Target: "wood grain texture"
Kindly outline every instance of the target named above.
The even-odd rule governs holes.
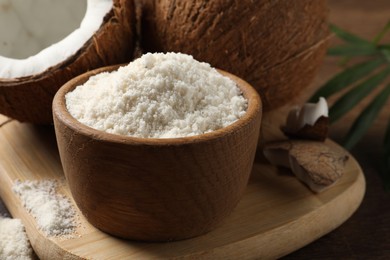
[[[115,70],[118,66],[91,71],[72,80],[63,86],[57,93],[53,102],[54,122],[59,150],[64,171],[75,201],[90,223],[104,231],[123,238],[152,241],[169,241],[193,237],[210,231],[234,209],[242,195],[248,181],[256,150],[259,135],[262,111],[260,98],[257,92],[246,82],[226,72],[220,72],[234,81],[241,90],[248,103],[248,107],[244,116],[229,126],[203,135],[178,138],[140,138],[110,134],[87,127],[72,117],[66,107],[65,95],[97,73]]]
[[[62,258],[75,259],[83,258],[96,259],[141,259],[182,257],[207,259],[226,258],[233,259],[274,258],[283,256],[309,243],[334,229],[350,217],[359,205],[364,193],[365,182],[360,167],[352,157],[347,163],[345,175],[333,188],[318,195],[313,193],[287,171],[281,170],[269,165],[259,153],[256,157],[250,180],[243,197],[230,216],[218,225],[216,229],[202,236],[187,240],[165,243],[145,243],[122,240],[109,236],[90,225],[78,210],[80,224],[74,238],[48,238],[37,229],[35,221],[22,206],[19,200],[11,190],[14,180],[56,179],[63,183],[60,192],[71,198],[70,190],[65,183],[55,142],[54,130],[50,127],[38,127],[13,121],[0,129],[0,184],[0,194],[13,216],[22,219],[25,224],[31,242],[38,256],[43,259],[58,259]]]

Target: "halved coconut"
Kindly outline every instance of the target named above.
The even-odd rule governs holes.
[[[206,1],[202,0],[186,1],[164,0],[157,1],[151,0],[143,0],[143,22],[142,26],[143,48],[147,51],[167,51],[182,52],[193,55],[196,59],[208,62],[213,66],[226,70],[243,78],[254,86],[262,96],[265,111],[270,110],[285,104],[307,87],[313,78],[325,54],[329,35],[327,18],[328,10],[325,0],[276,1],[272,0],[255,1],[251,0],[234,1],[218,0]]]
[[[62,40],[44,49],[37,54],[24,59],[13,59],[0,56],[0,113],[20,121],[26,121],[34,123],[44,124],[53,122],[51,108],[52,100],[56,92],[64,83],[78,75],[89,70],[108,65],[129,62],[132,58],[135,42],[135,10],[133,1],[121,0],[87,0],[87,10],[79,28],[74,31]]]

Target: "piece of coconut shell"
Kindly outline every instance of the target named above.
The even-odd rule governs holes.
[[[329,128],[329,118],[324,116],[320,116],[322,117],[318,118],[314,125],[310,125],[306,124],[300,129],[295,132],[290,131],[285,127],[281,127],[282,132],[288,137],[292,139],[305,139],[317,141],[325,141],[328,136]]]
[[[265,111],[274,109],[286,103],[296,96],[310,84],[325,54],[329,37],[328,22],[328,9],[325,0],[274,1],[270,0],[255,1],[249,0],[238,1],[228,0],[214,0],[206,1],[202,0],[186,1],[164,0],[142,0],[142,46],[145,51],[181,52],[193,55],[198,60],[208,62],[213,66],[226,70],[243,78],[255,87],[262,96]]]
[[[320,192],[332,186],[342,177],[345,168],[345,164],[348,159],[348,155],[344,150],[333,145],[330,145],[326,142],[320,142],[305,140],[287,140],[285,141],[281,141],[269,143],[264,146],[263,151],[264,155],[271,163],[271,164],[290,168],[294,174],[312,190],[316,192]]]
[[[52,122],[52,100],[55,94],[60,87],[69,80],[87,71],[104,66],[129,62],[132,58],[135,42],[135,10],[133,1],[121,0],[114,0],[112,10],[106,15],[100,28],[91,39],[87,41],[79,51],[62,62],[52,67],[41,73],[32,76],[9,79],[0,78],[0,113],[20,121],[25,121],[38,124],[47,124]]]

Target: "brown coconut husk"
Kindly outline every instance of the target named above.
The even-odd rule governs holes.
[[[20,121],[25,121],[40,124],[52,123],[52,100],[55,94],[60,87],[69,80],[87,71],[104,66],[128,62],[132,59],[135,42],[135,10],[133,1],[119,0],[114,0],[114,5],[112,10],[107,14],[101,27],[89,41],[88,40],[79,51],[62,62],[54,66],[39,74],[26,77],[11,79],[4,79],[0,78],[0,113]]]
[[[329,130],[329,118],[324,116],[320,116],[322,117],[318,118],[314,125],[310,125],[306,124],[300,129],[295,132],[293,132],[289,131],[286,127],[281,127],[282,132],[288,137],[291,139],[311,140],[324,142],[327,139]]]
[[[329,142],[321,142],[305,140],[287,140],[268,143],[264,146],[263,152],[266,158],[274,165],[290,168],[295,175],[303,182],[308,185],[310,189],[316,192],[320,192],[328,188],[334,184],[343,176],[345,169],[345,165],[349,157],[347,152],[341,148],[333,145]]]
[[[181,52],[193,55],[198,60],[208,62],[213,66],[228,71],[241,77],[254,86],[262,96],[265,110],[270,110],[281,106],[296,96],[310,84],[325,54],[329,34],[327,21],[328,11],[325,0],[275,1],[271,0],[253,1],[249,0],[235,1],[216,0],[204,1],[200,0],[188,1],[162,0],[158,1],[148,0],[143,0],[142,31],[142,45],[145,51]]]

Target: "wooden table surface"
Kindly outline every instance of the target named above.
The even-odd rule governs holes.
[[[366,178],[367,188],[365,197],[362,204],[355,214],[346,222],[334,231],[303,248],[283,258],[286,259],[390,259],[390,192],[385,192],[382,187],[382,183],[378,173],[378,167],[382,155],[381,144],[382,137],[390,115],[390,102],[388,102],[385,110],[381,114],[362,141],[351,151],[363,169]],[[390,18],[390,0],[382,0],[368,1],[364,0],[329,0],[330,18],[331,22],[341,27],[363,36],[372,38]],[[331,58],[326,58],[313,84],[313,88],[320,85],[340,70],[335,59]],[[340,141],[358,112],[360,108],[352,110],[342,121],[331,126],[331,136],[333,140]],[[6,210],[0,201],[0,214],[6,214]],[[362,103],[361,107],[368,102],[369,98]],[[332,39],[333,44],[337,41]]]

